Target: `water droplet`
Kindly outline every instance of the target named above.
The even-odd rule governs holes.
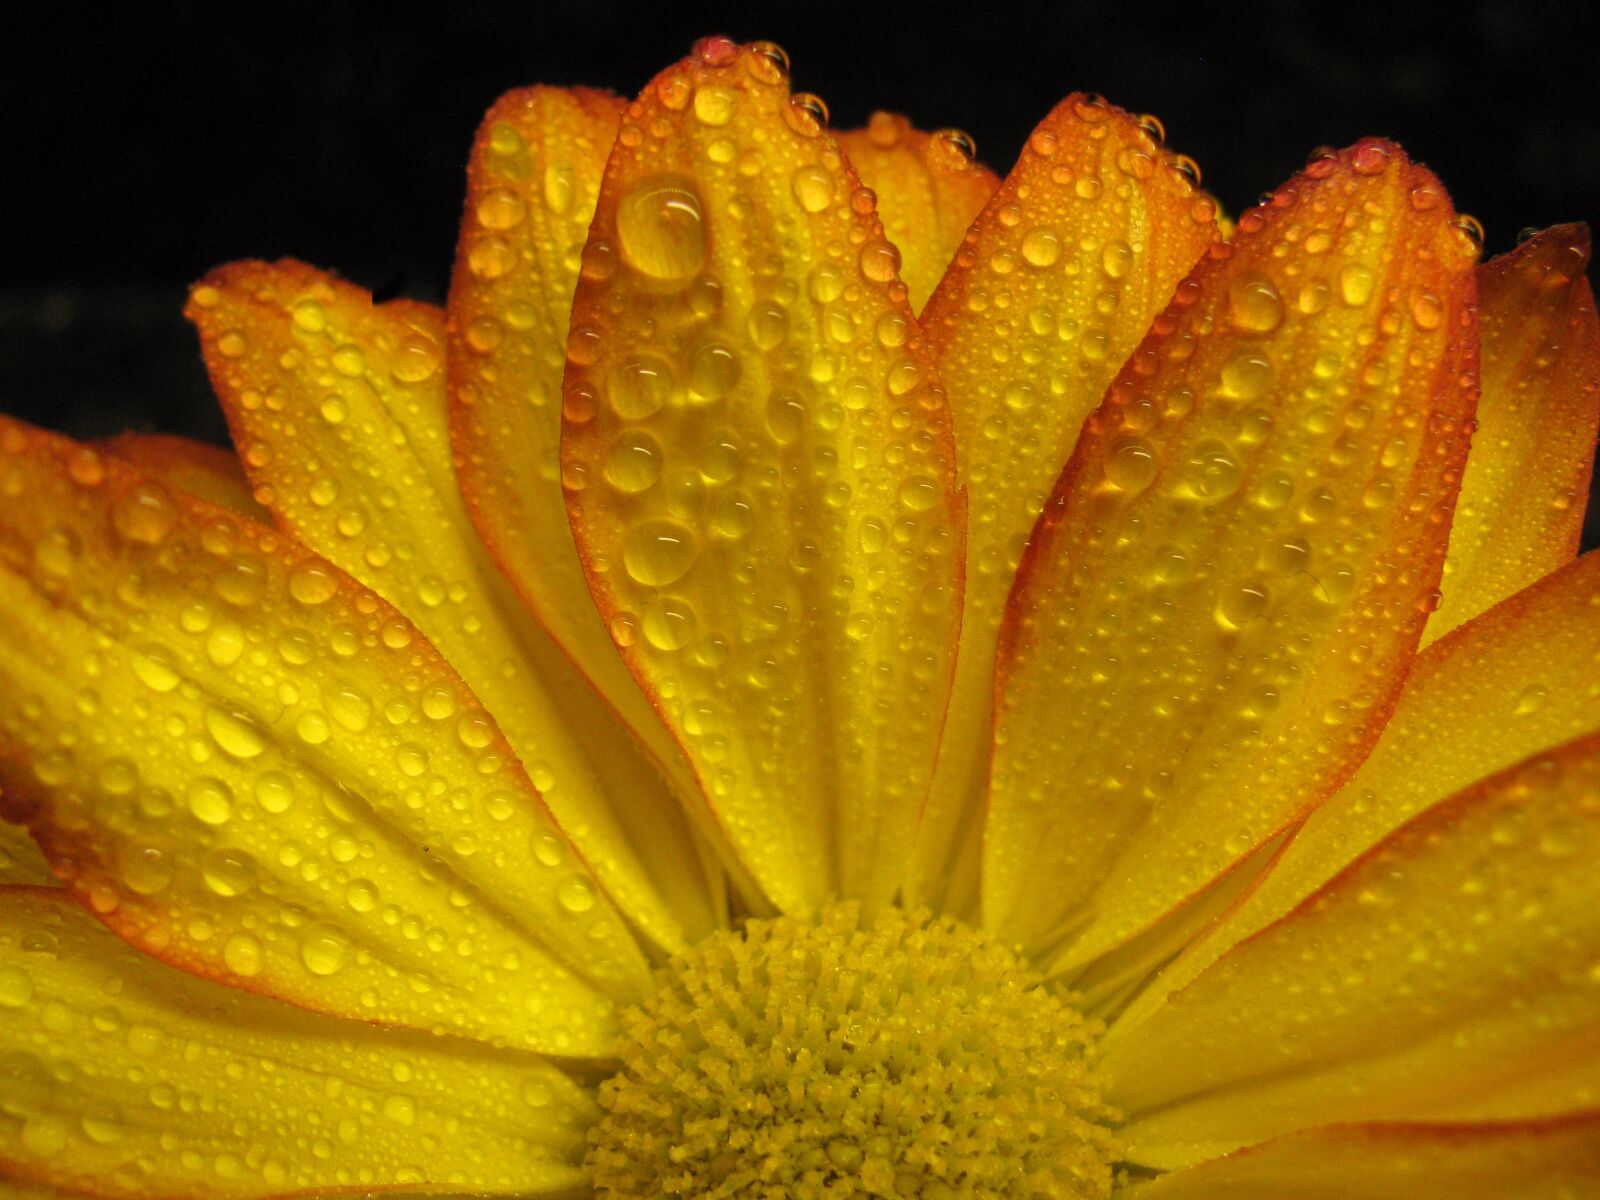
[[[820,97],[810,93],[801,92],[791,95],[785,115],[791,127],[804,136],[815,136],[828,127],[830,115],[827,105]]]
[[[653,357],[641,357],[624,361],[611,371],[607,383],[607,396],[613,410],[624,420],[642,420],[658,412],[670,397],[672,389],[672,377],[670,369],[664,362]]]
[[[1251,333],[1269,333],[1280,325],[1284,316],[1284,304],[1274,284],[1263,275],[1251,272],[1242,274],[1231,282],[1229,288],[1229,312],[1236,330]]]
[[[1548,688],[1542,685],[1536,684],[1527,687],[1518,696],[1514,711],[1517,716],[1529,715],[1538,711],[1543,708],[1549,694]]]
[[[1258,350],[1242,349],[1232,354],[1221,370],[1220,376],[1223,394],[1235,400],[1249,400],[1258,398],[1272,381],[1272,366],[1270,360]]]
[[[288,582],[289,590],[295,601],[308,606],[315,606],[326,602],[336,594],[339,582],[332,569],[323,563],[313,560],[304,560],[291,569]]]
[[[1043,268],[1051,266],[1059,260],[1061,249],[1061,238],[1056,230],[1047,226],[1038,226],[1031,230],[1024,236],[1021,249],[1024,259],[1034,267]]]
[[[957,128],[944,128],[936,131],[930,136],[940,146],[955,153],[964,162],[974,162],[977,156],[977,145],[971,135]]]
[[[1102,268],[1107,277],[1115,280],[1123,278],[1133,266],[1135,258],[1132,248],[1125,242],[1114,238],[1104,246],[1101,254]]]
[[[644,522],[626,534],[623,548],[623,563],[630,576],[639,583],[654,587],[666,586],[682,578],[694,563],[699,551],[695,537],[687,528],[672,521],[659,519]]]
[[[247,893],[255,887],[257,879],[257,868],[254,860],[246,851],[233,847],[218,847],[207,854],[202,865],[202,875],[208,887],[219,896],[232,897]]]
[[[347,964],[350,951],[349,942],[333,927],[325,925],[316,925],[309,930],[301,940],[300,950],[302,962],[311,973],[318,976],[327,976],[335,974]]]
[[[148,545],[158,544],[170,533],[177,520],[177,512],[165,488],[153,482],[140,482],[123,492],[112,504],[111,521],[117,533],[130,542]]]
[[[34,993],[34,984],[29,974],[20,967],[12,966],[0,967],[0,1007],[11,1008],[21,1008],[30,1002]]]
[[[1137,125],[1158,144],[1164,143],[1167,135],[1164,124],[1156,115],[1147,113],[1140,115],[1137,119]]]
[[[391,375],[398,382],[406,384],[420,383],[432,378],[437,374],[442,364],[442,356],[439,346],[431,339],[415,334],[402,340],[391,361]]]
[[[286,774],[276,771],[266,771],[257,777],[254,784],[254,794],[257,802],[264,811],[275,815],[286,811],[293,802],[294,796],[292,782]]]
[[[152,895],[160,892],[171,884],[175,871],[174,864],[166,851],[156,845],[137,841],[124,844],[118,852],[118,875],[129,890],[139,895]]]
[[[810,213],[824,212],[833,202],[835,193],[834,181],[831,175],[820,167],[806,166],[796,169],[791,178],[791,185],[795,196],[804,210]]]
[[[730,348],[719,343],[710,343],[699,347],[691,360],[687,383],[694,397],[702,402],[712,402],[726,397],[736,385],[742,373],[740,360]]]
[[[788,77],[791,68],[790,57],[783,47],[769,40],[761,40],[748,45],[749,56],[747,62],[752,75],[764,83],[775,85],[781,83]]]
[[[1340,270],[1338,278],[1340,296],[1344,303],[1352,307],[1358,307],[1365,304],[1371,296],[1376,282],[1373,272],[1362,264],[1348,264]]]
[[[593,908],[596,901],[594,890],[586,880],[579,876],[570,876],[558,886],[557,897],[562,906],[572,913],[581,913]]]
[[[642,621],[642,630],[647,641],[657,649],[669,652],[681,649],[693,639],[697,627],[693,607],[681,597],[662,596],[645,609]]]
[[[1364,175],[1375,175],[1384,171],[1390,163],[1390,154],[1387,148],[1380,143],[1369,141],[1364,141],[1355,147],[1351,157],[1352,168],[1356,173]]]
[[[1265,609],[1270,595],[1264,583],[1254,580],[1248,580],[1224,589],[1219,598],[1214,615],[1219,626],[1226,631],[1235,631],[1260,617]]]
[[[707,85],[695,89],[692,110],[697,121],[703,125],[715,128],[726,126],[732,120],[738,100],[738,94],[734,89],[720,85]]]
[[[623,258],[639,273],[664,282],[685,281],[701,270],[707,256],[706,231],[701,202],[691,182],[674,178],[655,178],[634,186],[617,206],[617,233]]]
[[[236,933],[228,938],[223,948],[223,960],[229,970],[242,977],[252,977],[259,974],[264,964],[264,953],[261,943],[252,935],[245,933]]]
[[[887,283],[895,279],[900,267],[900,257],[898,249],[888,242],[881,240],[873,240],[862,247],[858,257],[860,268],[866,278],[881,283]]]
[[[923,512],[931,509],[940,501],[941,491],[936,480],[929,476],[915,476],[902,482],[898,490],[898,497],[902,506],[913,512]]]
[[[232,816],[233,792],[230,786],[223,780],[208,776],[198,776],[188,783],[185,795],[189,811],[204,824],[215,826],[225,824]]]
[[[1157,460],[1149,445],[1140,439],[1132,437],[1124,437],[1116,440],[1111,447],[1104,466],[1107,481],[1124,492],[1136,493],[1145,489],[1153,481],[1158,465]]]
[[[130,657],[135,676],[152,691],[163,694],[172,691],[182,680],[166,651],[158,647],[149,647],[141,652],[136,652]]]
[[[507,187],[494,187],[487,190],[479,197],[475,206],[475,213],[479,223],[488,229],[503,230],[513,228],[522,222],[526,214],[526,203],[517,191]]]
[[[619,491],[628,494],[637,494],[655,485],[661,475],[662,459],[661,447],[654,437],[641,430],[628,430],[619,435],[608,452],[603,469],[606,480]]]
[[[247,759],[259,756],[265,749],[265,740],[248,716],[212,707],[206,710],[204,720],[208,733],[221,749],[235,758]]]
[[[1455,219],[1455,227],[1469,244],[1473,253],[1481,252],[1485,241],[1485,231],[1481,222],[1475,217],[1469,214],[1461,213]]]
[[[1189,460],[1186,482],[1193,495],[1201,500],[1216,501],[1231,495],[1240,484],[1240,467],[1225,445],[1215,440],[1201,443]]]

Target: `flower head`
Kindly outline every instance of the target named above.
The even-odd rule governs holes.
[[[969,140],[887,116],[834,136],[819,99],[790,92],[782,50],[709,38],[627,104],[597,91],[529,88],[496,103],[475,142],[457,267],[447,308],[388,302],[299,262],[223,266],[194,288],[189,307],[239,455],[138,435],[87,446],[6,419],[0,426],[0,759],[8,886],[0,891],[0,1172],[28,1186],[107,1197],[415,1192],[716,1196],[1187,1197],[1577,1194],[1600,1185],[1600,875],[1600,559],[1574,558],[1600,408],[1600,343],[1581,227],[1554,228],[1489,264],[1433,174],[1379,139],[1324,153],[1231,227],[1152,124],[1083,94],[1048,114],[1003,182],[975,163]]]

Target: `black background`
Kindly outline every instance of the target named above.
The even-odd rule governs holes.
[[[860,124],[876,106],[903,110],[923,127],[958,126],[975,135],[981,157],[1003,174],[1034,123],[1068,90],[1092,90],[1166,122],[1170,146],[1199,160],[1208,186],[1235,213],[1296,170],[1313,147],[1380,133],[1438,171],[1459,208],[1483,220],[1491,254],[1512,248],[1522,227],[1600,218],[1600,33],[1589,5],[1520,0],[1468,0],[1454,5],[1168,4],[1108,0],[1027,8],[1000,0],[954,5],[655,4],[647,6],[459,1],[414,12],[329,1],[318,5],[128,4],[111,13],[59,4],[42,28],[0,30],[0,146],[7,210],[0,248],[0,408],[84,436],[135,426],[223,437],[191,335],[179,315],[186,285],[212,265],[234,258],[296,255],[384,291],[442,300],[460,209],[464,159],[480,114],[500,91],[529,82],[584,83],[631,94],[705,32],[775,39],[792,53],[794,87],[822,94],[840,128]]]

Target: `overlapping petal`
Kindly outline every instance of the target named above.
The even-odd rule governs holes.
[[[367,293],[301,263],[237,263],[215,271],[195,289],[188,312],[199,329],[209,369],[257,493],[285,529],[389,601],[417,625],[466,681],[499,724],[545,800],[618,903],[655,942],[675,951],[711,926],[713,903],[684,814],[668,793],[658,769],[521,605],[472,528],[452,472],[445,388],[443,315],[435,308],[404,301],[374,307]]]
[[[1549,1200],[1587,1196],[1600,1190],[1600,1114],[1590,1113],[1544,1121],[1463,1125],[1383,1124],[1326,1127],[1292,1134],[1189,1169],[1170,1173],[1128,1189],[1128,1200],[1352,1200]]]
[[[1581,537],[1600,417],[1600,323],[1585,272],[1589,257],[1589,231],[1579,224],[1554,227],[1478,269],[1482,389],[1472,446],[1451,531],[1441,588],[1443,599],[1424,630],[1427,643],[1570,561]]]
[[[101,448],[132,464],[147,476],[252,519],[267,520],[267,512],[255,498],[249,480],[236,456],[229,451],[190,439],[166,434],[127,432],[102,441]]]
[[[563,406],[562,472],[572,524],[596,599],[627,662],[682,741],[736,847],[772,900],[787,909],[814,909],[833,894],[887,901],[898,884],[930,775],[960,608],[961,515],[944,393],[897,274],[898,259],[847,161],[804,104],[791,104],[784,74],[760,51],[713,38],[653,82],[627,114],[606,172],[575,298]]]
[[[1592,1108],[1600,1089],[1600,987],[1596,987],[1596,947],[1600,945],[1600,896],[1594,866],[1600,851],[1600,734],[1592,734],[1512,768],[1430,809],[1389,837],[1284,918],[1234,948],[1143,1022],[1118,1027],[1104,1042],[1109,1099],[1132,1115],[1123,1131],[1133,1161],[1158,1166],[1180,1165],[1310,1125],[1348,1121],[1525,1119]]]
[[[957,876],[947,902],[963,912],[973,900],[983,777],[990,743],[995,644],[1008,592],[1023,546],[1085,418],[1204,249],[1219,238],[1214,203],[1197,192],[1189,176],[1133,117],[1090,97],[1075,95],[1062,102],[1035,130],[1014,169],[971,230],[923,316],[949,394],[959,450],[960,477],[969,494],[968,579],[956,680],[935,784],[921,833],[914,895],[937,896]]]
[[[1450,633],[1418,656],[1391,717],[1372,752],[1346,784],[1297,829],[1263,878],[1234,911],[1202,933],[1130,1008],[1122,1019],[1134,1025],[1227,949],[1288,912],[1381,839],[1433,803],[1536,754],[1600,728],[1600,554],[1589,554]]]
[[[1066,939],[1052,966],[1065,971],[1137,934],[1332,792],[1372,745],[1388,714],[1434,596],[1476,391],[1471,265],[1476,247],[1458,228],[1438,182],[1388,143],[1369,141],[1319,160],[1242,220],[1234,242],[1216,246],[1185,282],[1088,423],[1035,531],[1010,599],[999,655],[996,726],[984,863],[984,921],[1038,949]]]
[[[13,756],[0,761],[8,818],[25,820],[63,882],[127,940],[192,971],[322,1010],[571,1054],[603,1052],[611,1036],[614,1006],[644,986],[644,961],[626,929],[546,811],[492,720],[437,653],[399,613],[330,564],[266,528],[153,482],[113,457],[7,420],[0,428],[0,682],[0,733]]]
[[[23,826],[17,825],[0,818],[0,885],[46,885],[54,882],[46,860]],[[0,769],[0,777],[4,774],[4,769]]]
[[[470,1189],[477,1194],[538,1194],[566,1190],[580,1182],[585,1129],[599,1114],[590,1094],[537,1057],[331,1018],[182,974],[122,944],[57,889],[0,889],[0,1171],[39,1186],[108,1197],[264,1197],[320,1191],[403,1192]]]
[[[682,801],[693,804],[700,794],[680,750],[631,678],[595,610],[573,542],[559,480],[561,391],[569,316],[584,244],[608,154],[616,136],[623,102],[613,95],[589,89],[534,88],[512,91],[496,102],[479,128],[469,163],[466,208],[447,310],[451,436],[462,495],[482,537],[534,614],[670,775]]]
[[[874,113],[864,129],[842,131],[837,138],[863,183],[877,194],[877,210],[887,236],[901,255],[900,278],[905,283],[912,311],[921,312],[952,260],[968,229],[1000,185],[994,173],[974,160],[972,143],[959,131],[945,130],[931,134],[915,129],[905,117],[882,111]]]

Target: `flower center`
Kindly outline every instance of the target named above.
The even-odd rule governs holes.
[[[600,1195],[619,1197],[989,1197],[1103,1197],[1110,1194],[1118,1147],[1088,1059],[1098,1029],[1040,980],[1021,959],[983,934],[951,920],[889,909],[869,921],[850,903],[829,908],[819,919],[752,920],[742,932],[718,932],[659,972],[653,996],[628,1014],[621,1070],[600,1088],[604,1117],[592,1132],[587,1162]]]

